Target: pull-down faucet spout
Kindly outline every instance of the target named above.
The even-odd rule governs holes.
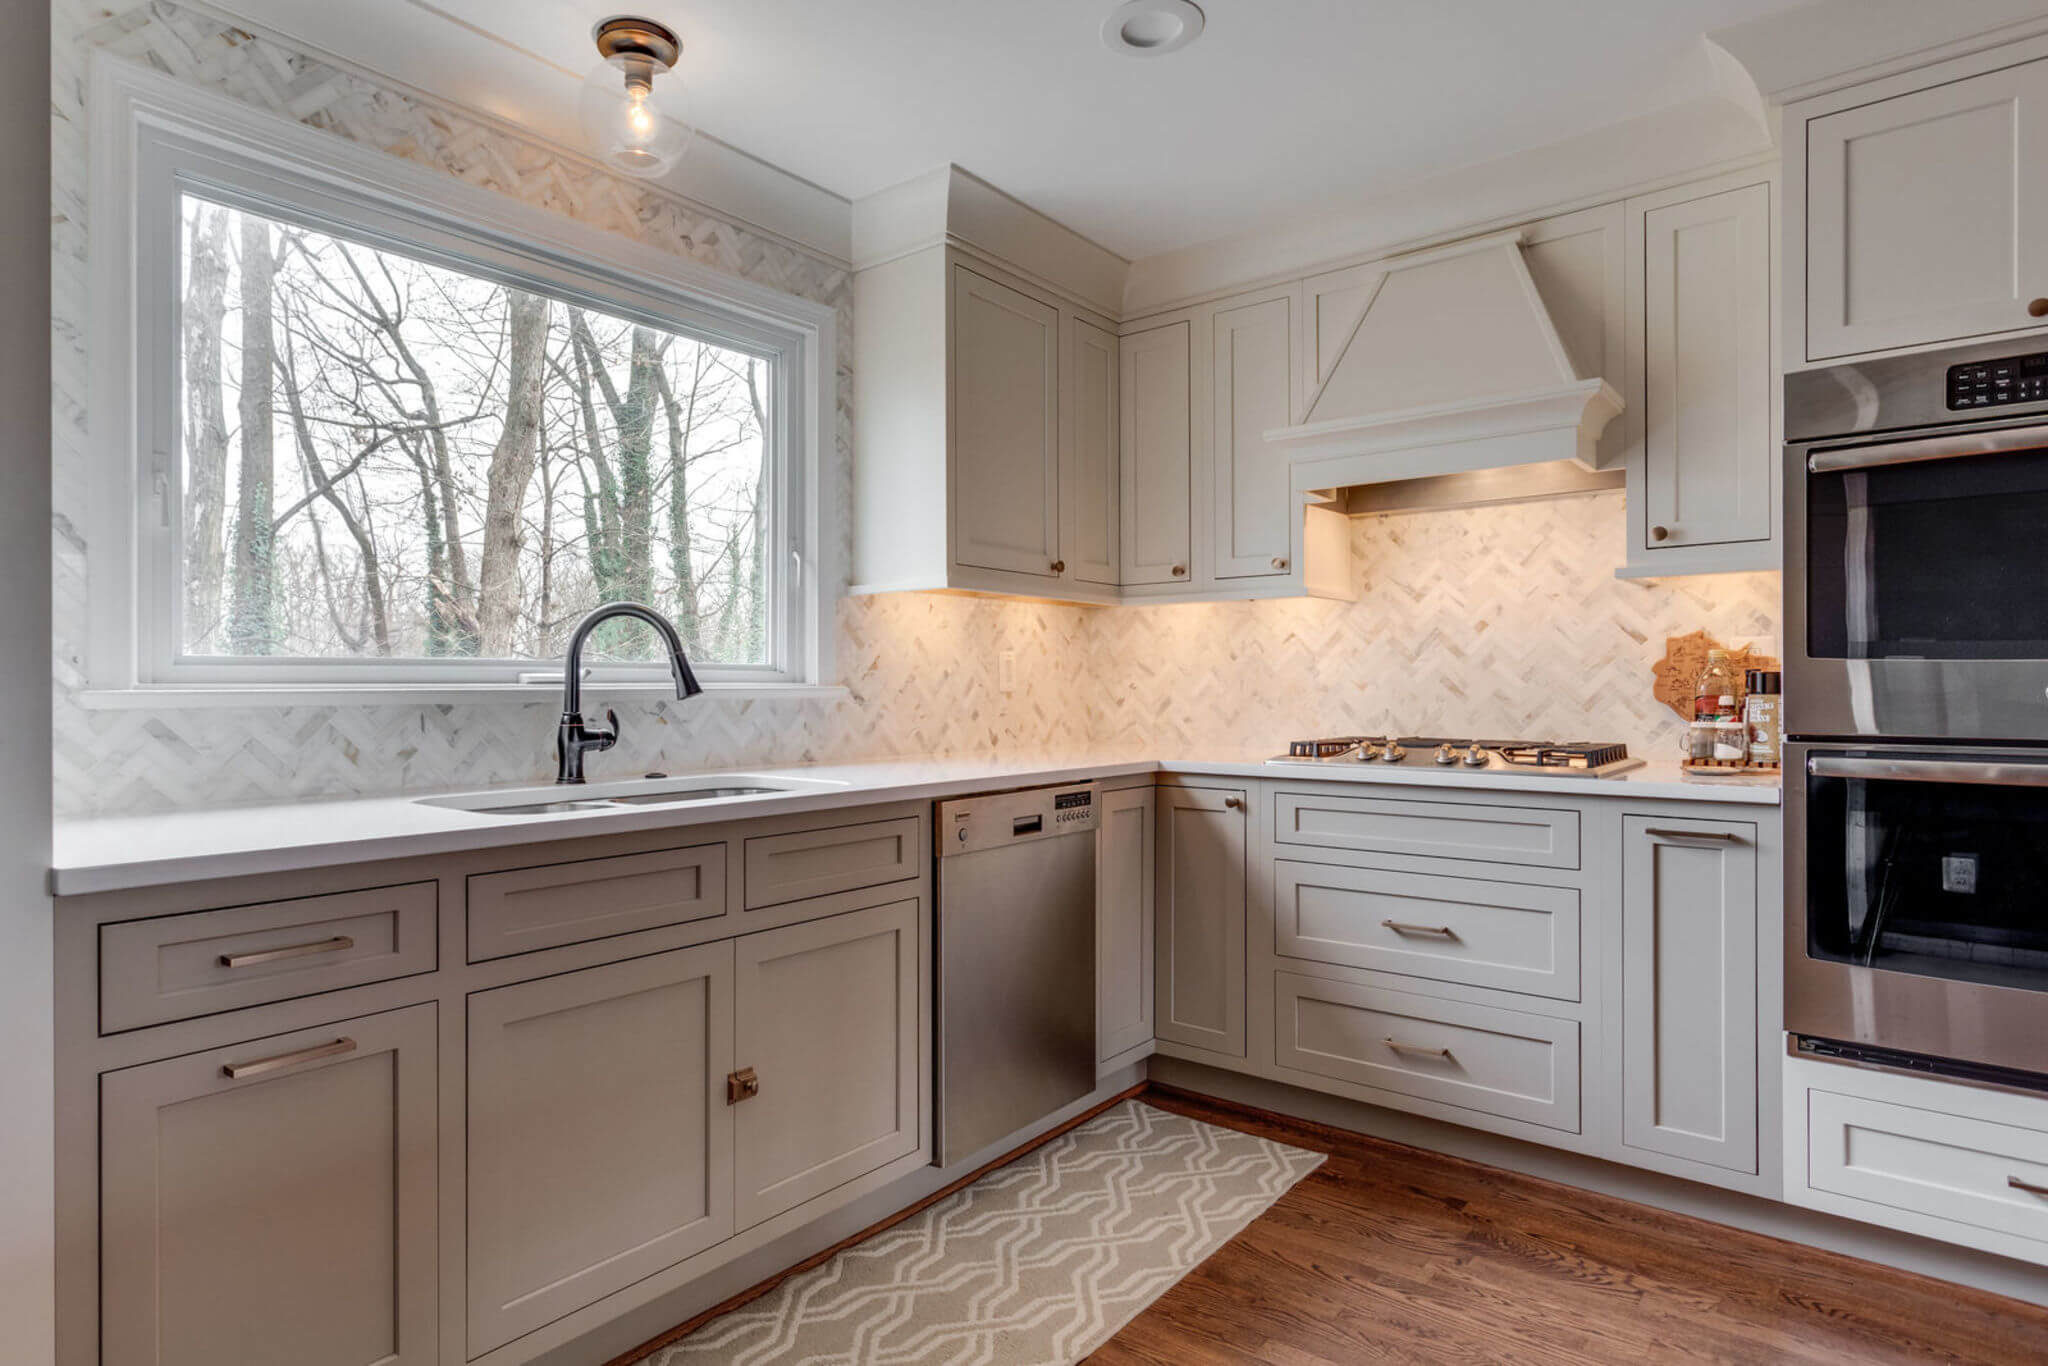
[[[607,728],[592,727],[583,720],[581,700],[582,652],[589,636],[602,622],[619,617],[634,618],[648,625],[661,637],[667,652],[678,700],[684,700],[702,693],[676,629],[668,619],[650,607],[635,602],[621,601],[601,605],[584,617],[571,636],[566,652],[562,717],[558,728],[558,784],[583,784],[583,758],[586,752],[607,750],[618,742],[622,728],[614,711],[606,710]]]

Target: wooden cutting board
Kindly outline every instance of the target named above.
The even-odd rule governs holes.
[[[1713,649],[1727,649],[1731,668],[1738,683],[1749,669],[1778,669],[1780,663],[1773,657],[1755,652],[1748,647],[1729,649],[1702,630],[1667,638],[1665,656],[1653,666],[1653,695],[1688,723],[1692,720],[1695,689],[1706,664],[1708,652]]]

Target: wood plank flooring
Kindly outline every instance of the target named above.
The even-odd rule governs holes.
[[[2048,1361],[2048,1309],[1462,1160],[1155,1087],[1144,1100],[1185,1115],[1330,1153],[1326,1163],[1088,1359],[1097,1366],[1267,1363],[1271,1366],[1346,1366],[1366,1362],[1519,1363],[1923,1363],[2037,1363]]]

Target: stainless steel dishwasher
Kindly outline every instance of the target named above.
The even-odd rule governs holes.
[[[1087,1094],[1095,1083],[1095,835],[1098,819],[1094,784],[1072,784],[972,797],[938,804],[934,835],[938,853],[936,1165],[949,1166]]]

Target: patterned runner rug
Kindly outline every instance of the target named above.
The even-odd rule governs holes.
[[[1322,1155],[1126,1101],[936,1204],[646,1358],[644,1366],[1065,1366],[1086,1356],[1323,1162]]]

